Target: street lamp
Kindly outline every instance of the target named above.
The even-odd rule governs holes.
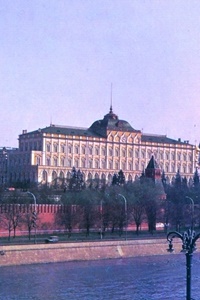
[[[192,227],[182,234],[176,231],[172,231],[168,233],[167,238],[168,244],[169,242],[169,247],[167,250],[168,252],[172,252],[174,251],[173,244],[173,239],[175,238],[179,238],[182,242],[182,248],[181,252],[184,252],[186,256],[186,284],[187,282],[186,291],[186,300],[192,300],[191,295],[191,273],[192,259],[193,253],[196,249],[196,242],[200,237],[200,233],[196,234],[193,228],[194,223],[193,221],[194,203],[193,199],[187,196],[186,198],[190,199],[192,206]]]
[[[126,196],[121,195],[123,194],[118,194],[118,196],[121,196],[123,198],[125,206],[125,231],[126,229],[125,236],[126,241],[127,239],[127,201],[125,197]]]
[[[101,220],[101,226],[100,235],[100,239],[104,238],[103,237],[102,230],[103,232],[103,215],[102,217],[103,211],[102,212],[103,207],[103,203],[101,198],[100,204],[100,208]]]
[[[35,230],[34,238],[34,242],[36,245],[37,241],[36,239],[37,239],[36,235],[37,237],[37,228],[36,224],[37,212],[37,207],[36,198],[34,194],[28,191],[27,194],[29,194],[33,197],[34,203],[34,210],[32,214],[32,218],[33,226]]]

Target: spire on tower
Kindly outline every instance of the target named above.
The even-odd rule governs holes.
[[[112,82],[111,85],[111,94],[110,103],[111,101],[110,106],[110,112],[108,113],[112,114],[113,113],[112,106]]]

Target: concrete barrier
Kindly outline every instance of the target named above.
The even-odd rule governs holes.
[[[21,245],[0,246],[0,266],[20,265],[27,264],[49,263],[58,262],[71,261],[94,260],[105,259],[124,258],[140,256],[161,255],[167,254],[168,243],[167,243],[166,239],[154,239],[150,240],[139,240],[117,241],[84,242],[67,243],[45,244]],[[174,242],[176,243],[175,247],[177,251],[181,250],[181,242]]]

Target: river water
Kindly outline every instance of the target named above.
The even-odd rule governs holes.
[[[170,254],[162,256],[140,257],[128,259],[102,260],[98,261],[71,262],[33,265],[4,267],[0,267],[0,300],[65,300],[149,300],[178,300],[186,299],[186,262],[184,254]],[[193,256],[192,277],[192,298],[196,300],[200,299],[200,254],[196,252]]]

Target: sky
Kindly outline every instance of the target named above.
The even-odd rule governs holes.
[[[132,127],[145,133],[166,135],[174,139],[188,140],[192,144],[199,144],[200,138],[200,0],[190,0],[33,0],[0,0],[0,101],[1,105],[0,114],[0,147],[18,147],[18,135],[24,130],[31,131],[54,124],[88,128],[95,121],[103,118],[109,111],[112,97],[113,112],[121,119],[128,121]]]

